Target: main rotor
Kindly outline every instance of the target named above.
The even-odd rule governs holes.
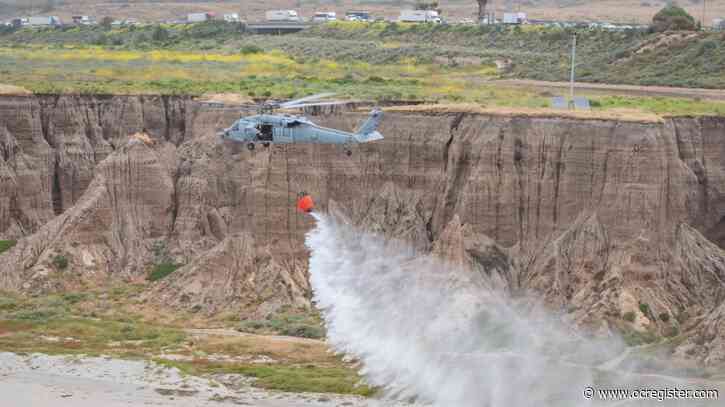
[[[330,106],[347,104],[349,101],[330,100],[332,101],[321,100],[335,95],[335,93],[321,93],[285,102],[268,101],[259,105],[258,110],[260,114],[269,114],[278,109],[293,109],[320,106]]]

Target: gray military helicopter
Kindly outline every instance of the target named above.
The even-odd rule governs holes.
[[[330,93],[325,93],[281,103],[272,102],[261,105],[257,115],[242,117],[218,135],[224,139],[246,144],[250,151],[254,150],[258,142],[265,147],[275,144],[307,143],[312,144],[338,144],[346,146],[346,153],[349,157],[352,153],[350,147],[355,144],[364,143],[380,140],[384,138],[377,130],[383,114],[380,109],[373,109],[368,118],[355,133],[319,126],[303,116],[273,113],[277,109],[291,109],[318,106],[338,105],[348,103],[343,101],[320,101],[320,99],[334,95]]]

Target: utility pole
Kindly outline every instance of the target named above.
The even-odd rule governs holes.
[[[702,17],[701,29],[704,31],[706,28],[706,8],[707,0],[703,0],[703,4]]]
[[[569,104],[572,109],[574,105],[575,83],[575,74],[576,52],[577,36],[576,31],[572,37],[571,65],[570,82],[570,100]]]

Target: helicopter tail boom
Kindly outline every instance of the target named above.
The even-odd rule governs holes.
[[[364,122],[355,135],[356,140],[361,143],[373,141],[383,139],[383,135],[377,131],[377,129],[382,119],[383,114],[380,109],[374,109],[371,113],[368,119]]]

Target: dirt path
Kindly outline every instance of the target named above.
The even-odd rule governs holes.
[[[594,93],[624,95],[635,96],[659,96],[693,98],[697,98],[711,100],[725,100],[725,90],[715,89],[684,88],[657,86],[644,86],[601,84],[577,82],[575,86],[576,90],[581,91]],[[569,89],[569,82],[552,82],[532,80],[515,80],[497,80],[491,81],[488,83],[509,86],[535,88],[540,90],[559,89]]]

